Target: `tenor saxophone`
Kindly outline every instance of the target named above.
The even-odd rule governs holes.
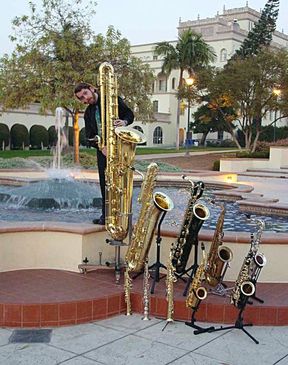
[[[102,136],[98,138],[98,144],[100,149],[106,148],[107,165],[106,170],[106,179],[105,214],[106,218],[105,223],[106,229],[112,238],[117,241],[121,241],[126,238],[129,230],[129,224],[131,217],[131,205],[133,189],[133,167],[136,145],[145,142],[145,138],[143,134],[136,130],[125,127],[114,128],[114,122],[118,117],[118,108],[117,79],[114,73],[113,66],[107,62],[103,62],[99,67],[99,84],[101,101],[101,131]]]
[[[186,209],[182,223],[181,229],[177,239],[173,246],[173,254],[172,263],[175,268],[177,274],[181,274],[185,270],[193,244],[198,240],[198,234],[201,227],[205,220],[209,218],[210,214],[208,208],[203,204],[196,201],[202,196],[204,188],[204,182],[198,182],[195,184],[190,179],[189,181],[191,184],[190,197]],[[187,178],[184,175],[183,178]]]
[[[205,269],[207,261],[204,244],[202,242],[201,246],[202,252],[202,259],[200,264],[197,269],[190,286],[186,300],[186,307],[194,309],[194,310],[197,309],[199,304],[201,300],[204,300],[207,296],[207,290],[205,287],[201,286],[203,278],[204,278]]]
[[[223,229],[225,214],[225,208],[222,204],[220,214],[217,221],[216,227],[207,259],[207,263],[205,273],[205,280],[210,286],[214,287],[218,285],[223,278],[223,276],[230,261],[232,260],[233,256],[231,249],[227,247],[222,245],[223,237]]]

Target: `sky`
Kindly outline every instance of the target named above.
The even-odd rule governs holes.
[[[199,1],[191,0],[180,0],[176,1],[162,0],[97,0],[96,14],[91,21],[92,28],[95,33],[106,33],[107,27],[112,25],[121,32],[122,36],[127,38],[132,45],[139,44],[175,40],[177,39],[177,27],[180,19],[184,21],[197,19],[199,13],[200,18],[213,17],[219,12],[220,15],[223,11],[223,6],[228,9],[246,6],[246,0],[203,0]],[[29,0],[10,0],[1,7],[0,18],[1,29],[0,36],[0,57],[5,53],[12,53],[14,45],[10,41],[8,36],[12,34],[11,23],[12,19],[16,16],[24,15],[29,15]],[[288,0],[280,0],[279,14],[277,25],[277,30],[288,33]],[[259,11],[264,8],[267,0],[248,0],[249,7]],[[41,5],[43,0],[32,0],[37,5]]]

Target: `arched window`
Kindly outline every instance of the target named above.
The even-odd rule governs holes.
[[[224,47],[220,52],[220,61],[222,62],[226,62],[227,60],[227,51]]]
[[[176,79],[174,76],[172,79],[172,90],[175,90],[176,86]]]
[[[144,133],[142,128],[139,126],[135,126],[133,127],[136,131],[137,130],[142,133]]]
[[[160,127],[156,127],[153,133],[153,144],[163,144],[163,135],[162,128]]]

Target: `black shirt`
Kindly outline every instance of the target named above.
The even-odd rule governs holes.
[[[97,134],[98,136],[98,131],[95,114],[96,112],[96,107],[100,108],[99,109],[100,114],[101,116],[101,112],[100,107],[101,109],[100,97],[98,97],[97,103],[88,105],[85,111],[84,115],[85,127],[85,131],[87,140],[94,138]],[[118,111],[119,119],[122,120],[126,120],[128,125],[132,123],[134,119],[134,115],[131,109],[126,105],[121,97],[118,97]],[[96,144],[92,142],[90,146],[96,147]]]

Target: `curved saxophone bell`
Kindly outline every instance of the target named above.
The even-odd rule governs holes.
[[[255,292],[255,286],[252,282],[248,281],[244,281],[240,286],[240,290],[243,295],[247,297],[252,296]]]

